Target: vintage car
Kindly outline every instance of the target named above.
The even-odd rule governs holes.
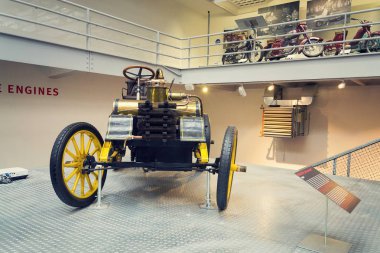
[[[182,93],[174,93],[164,80],[162,72],[159,68],[156,72],[150,68],[143,66],[131,66],[122,71],[127,80],[127,88],[123,88],[122,99],[116,99],[113,104],[113,109],[108,121],[108,129],[105,136],[105,142],[95,127],[90,124],[82,122],[74,123],[64,128],[55,141],[51,154],[50,165],[50,174],[54,190],[60,199],[68,205],[75,207],[84,207],[89,205],[95,200],[100,181],[103,188],[108,169],[142,168],[146,171],[189,171],[193,170],[218,174],[217,187],[217,204],[220,211],[226,209],[230,197],[234,172],[239,171],[245,171],[245,167],[235,164],[238,136],[237,127],[229,126],[225,133],[220,157],[213,162],[209,162],[210,145],[212,144],[209,118],[203,111],[202,102],[199,97]],[[130,161],[123,161],[128,148],[130,152]]]

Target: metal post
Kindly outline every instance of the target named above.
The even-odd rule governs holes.
[[[325,247],[327,247],[327,234],[328,224],[327,226],[328,222],[328,200],[329,202],[327,195],[326,197],[326,205],[325,220],[325,226],[324,241]]]
[[[351,159],[351,153],[349,153],[347,159],[347,177],[350,177],[350,173]]]
[[[104,172],[102,170],[98,170],[98,181],[97,198],[97,202],[91,205],[90,208],[97,209],[105,209],[109,207],[110,205],[110,203],[101,202],[102,194],[102,177]]]
[[[90,41],[88,40],[90,40],[89,36],[91,32],[90,19],[90,9],[86,9],[86,16],[87,20],[86,27],[86,50],[89,50],[89,45]]]
[[[188,41],[188,68],[190,68],[190,62],[191,48],[190,49],[191,45],[191,38],[189,38]]]
[[[141,96],[140,89],[140,78],[137,78],[137,87],[136,100],[140,100]]]
[[[255,28],[253,28],[253,31],[254,33],[252,37],[254,39],[253,41],[253,45],[254,59],[256,59],[256,53],[258,54],[262,52],[255,51],[256,49],[256,45],[257,33],[257,29]]]
[[[212,204],[211,199],[210,182],[210,172],[207,172],[206,184],[206,188],[205,203],[201,204],[200,207],[200,208],[205,209],[212,210],[217,208]]]
[[[208,29],[207,44],[207,62],[206,66],[209,66],[209,62],[210,46],[210,11],[208,11]]]
[[[336,169],[337,161],[336,160],[338,159],[334,159],[333,162],[333,175],[336,175]]]
[[[346,29],[347,19],[347,15],[345,12],[344,17],[344,22],[343,37],[343,41],[347,40],[346,39]],[[343,42],[342,45],[342,51],[344,55],[345,53],[345,44],[347,43]],[[335,46],[336,48],[336,45]]]
[[[159,58],[160,42],[160,33],[161,32],[157,31],[156,38],[157,41],[156,46],[156,58],[155,62],[157,66],[159,63]]]
[[[101,188],[102,188],[101,186],[102,182],[101,184],[102,180],[102,171],[98,171],[98,182],[97,197],[97,206],[98,208],[101,207]]]

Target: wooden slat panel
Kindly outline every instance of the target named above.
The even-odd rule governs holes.
[[[272,108],[267,108],[263,110],[263,121],[262,132],[263,136],[272,137],[276,137],[291,138],[292,134],[293,108],[291,107],[276,107]]]

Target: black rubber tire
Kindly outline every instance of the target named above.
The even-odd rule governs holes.
[[[255,47],[256,47],[255,50],[260,50],[257,52],[260,56],[258,60],[256,62],[261,62],[263,58],[263,55],[261,51],[263,48],[264,47],[260,44],[256,44]],[[252,59],[252,54],[254,53],[246,53],[249,55],[247,55],[249,62],[254,62]]]
[[[210,156],[211,139],[211,127],[208,115],[207,114],[203,114],[204,123],[205,129],[205,135],[207,147],[209,158]]]
[[[309,40],[313,43],[309,43],[309,41],[305,42],[302,52],[305,56],[310,58],[317,57],[318,57],[323,54],[323,52],[324,46],[320,45],[317,44],[321,43],[315,39],[311,39]],[[313,44],[317,46],[320,46],[321,47],[320,52],[319,52],[316,54],[309,54],[305,48],[310,45],[312,45]]]
[[[367,52],[371,53],[372,52],[378,52],[380,45],[376,45],[378,40],[379,42],[380,40],[380,36],[375,34],[376,35],[371,36],[371,37],[376,39],[372,40],[374,41],[368,40],[366,44]],[[372,45],[375,44],[375,46]]]
[[[323,51],[322,55],[325,57],[329,57],[338,55],[339,53],[339,52],[335,47],[333,50],[329,50],[325,48]]]
[[[233,126],[229,126],[226,131],[224,137],[220,160],[219,163],[218,175],[217,186],[217,204],[220,211],[222,211],[226,209],[228,205],[229,197],[228,191],[229,177],[230,173],[232,156],[234,140],[236,137],[236,143],[237,141],[238,133],[237,128]],[[232,182],[233,180],[233,174],[232,176]],[[231,191],[232,189],[232,183],[231,185]],[[235,150],[237,150],[237,145]]]
[[[97,194],[96,190],[92,195],[85,199],[81,199],[77,198],[70,193],[67,189],[64,183],[62,172],[62,161],[63,153],[67,143],[71,139],[72,135],[81,130],[86,130],[92,132],[98,139],[101,145],[103,145],[103,138],[95,127],[90,124],[83,122],[77,122],[79,123],[74,123],[64,128],[58,136],[53,146],[50,161],[50,175],[52,184],[55,192],[61,201],[70,206],[75,207],[85,207],[91,204],[95,199]],[[105,170],[102,179],[102,189],[106,179],[107,174],[107,170]]]

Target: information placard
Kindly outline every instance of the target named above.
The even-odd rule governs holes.
[[[314,168],[312,167],[310,168],[303,169],[295,173],[298,176],[327,197],[343,209],[350,213],[353,211],[360,201],[360,199],[332,180]]]

